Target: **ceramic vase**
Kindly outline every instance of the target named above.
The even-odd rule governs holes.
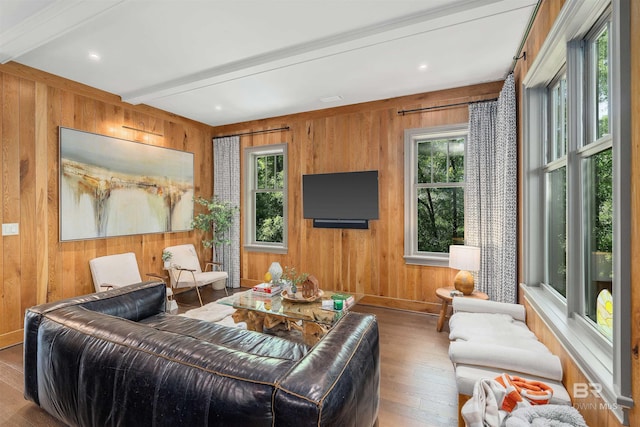
[[[278,262],[272,262],[268,270],[271,276],[272,282],[272,283],[276,284],[280,282],[283,272],[283,270],[281,266]]]

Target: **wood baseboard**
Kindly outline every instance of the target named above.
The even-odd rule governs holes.
[[[0,335],[0,349],[6,348],[23,342],[24,336],[24,329],[21,329]]]
[[[419,301],[408,300],[391,298],[372,295],[365,295],[359,302],[359,304],[388,308],[403,310],[428,314],[439,315],[441,307],[441,303],[434,303]]]

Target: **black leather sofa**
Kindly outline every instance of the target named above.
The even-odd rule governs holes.
[[[313,348],[275,336],[237,329],[165,313],[165,285],[155,283],[142,283],[118,289],[36,306],[26,310],[24,352],[25,396],[61,421],[74,426],[329,426],[370,426],[376,423],[379,398],[379,338],[376,318],[372,315],[350,312]]]

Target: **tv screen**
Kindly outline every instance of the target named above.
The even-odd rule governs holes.
[[[379,218],[378,171],[355,172],[303,175],[303,217],[309,219],[323,219],[366,220]]]

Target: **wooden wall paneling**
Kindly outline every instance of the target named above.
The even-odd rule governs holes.
[[[20,95],[20,79],[13,76],[7,76],[4,81],[3,100],[3,117],[2,170],[3,178],[2,197],[3,223],[20,223]],[[1,331],[6,332],[21,329],[22,319],[17,308],[21,306],[20,289],[20,243],[21,235],[15,236],[3,236],[3,260],[4,268],[2,302],[4,306],[5,317]]]
[[[381,160],[382,152],[382,146],[380,114],[379,110],[373,110],[369,116],[368,133],[362,138],[370,148],[368,155],[371,160],[369,167],[370,170],[378,169],[378,174],[379,220],[370,221],[370,244],[368,256],[371,264],[368,268],[368,279],[364,280],[359,292],[366,294],[377,294],[379,287],[380,277],[379,273],[380,269],[380,259],[379,254],[381,249],[380,238],[380,231],[381,225],[386,220],[380,216],[382,212],[382,195],[380,191],[381,186],[381,181],[385,174],[384,165]]]
[[[381,189],[391,195],[387,215],[390,222],[389,249],[389,259],[390,275],[389,292],[387,296],[397,299],[406,299],[410,298],[405,292],[406,279],[404,257],[404,175],[404,127],[400,125],[399,119],[394,108],[391,114],[396,114],[392,119],[393,125],[390,129],[389,142],[390,140],[387,162],[390,174],[390,178],[387,183],[389,187]]]
[[[377,257],[378,270],[377,275],[377,283],[372,283],[372,295],[389,295],[390,279],[390,252],[393,251],[390,244],[390,231],[392,223],[390,212],[390,208],[395,202],[393,194],[389,191],[383,191],[383,189],[389,188],[393,173],[389,162],[391,148],[397,144],[391,136],[393,129],[393,112],[389,110],[377,110],[377,120],[379,127],[379,132],[377,142],[379,153],[379,214],[380,216],[377,235],[379,243]]]
[[[75,269],[75,252],[82,249],[77,242],[61,242],[60,246],[62,253],[62,275],[60,285],[60,293],[56,298],[66,298],[75,295],[76,280]],[[69,128],[78,128],[75,122],[76,106],[75,94],[67,91],[61,91],[61,98],[60,125]],[[57,135],[54,143],[57,147],[56,154],[58,161],[58,170],[57,185],[55,192],[56,203],[59,213],[59,187],[60,183],[59,144],[59,138]],[[58,228],[58,240],[60,236]],[[58,221],[62,220],[59,216]]]
[[[35,88],[35,124],[34,157],[32,166],[35,170],[35,215],[34,240],[35,244],[34,253],[34,261],[36,270],[36,304],[47,302],[47,284],[49,275],[48,244],[41,244],[48,241],[49,236],[48,215],[48,150],[47,146],[48,128],[48,107],[47,94],[48,90],[45,84],[37,82]]]
[[[636,54],[640,51],[640,2],[630,1],[631,13],[631,52],[635,52],[631,57],[631,68],[632,72],[631,83],[631,130],[632,138],[630,142],[632,155],[631,160],[631,192],[630,197],[632,221],[631,228],[631,283],[636,284],[632,287],[631,298],[631,338],[630,347],[637,349],[640,344],[640,291],[637,284],[640,276],[640,225],[637,219],[640,214],[640,190],[639,186],[640,180],[640,55]],[[632,368],[632,394],[635,398],[637,404],[630,411],[631,425],[640,425],[640,405],[638,401],[640,394],[640,358],[636,352],[631,362]]]
[[[75,272],[74,289],[73,294],[78,295],[90,293],[94,291],[94,287],[91,278],[88,260],[96,257],[96,244],[103,244],[104,239],[79,240],[74,245],[74,266]],[[75,119],[74,128],[93,133],[97,133],[97,122],[96,124],[97,109],[96,105],[99,101],[80,95],[75,95]]]
[[[458,123],[467,120],[468,111],[467,107],[400,116],[396,112],[402,108],[426,106],[496,97],[502,86],[502,81],[487,84],[331,109],[219,127],[215,134],[225,134],[276,127],[284,123],[289,124],[294,139],[289,150],[289,169],[291,174],[298,167],[298,177],[304,174],[375,169],[379,170],[380,188],[380,219],[372,222],[369,230],[343,230],[313,229],[311,220],[292,217],[291,209],[302,209],[301,185],[297,187],[290,182],[289,203],[290,252],[286,256],[242,251],[242,283],[254,282],[260,279],[271,261],[276,259],[284,265],[293,265],[301,271],[308,271],[316,275],[325,289],[364,290],[372,303],[437,313],[439,305],[434,295],[435,288],[450,284],[452,276],[449,269],[406,265],[403,258],[404,248],[404,129]],[[262,145],[268,142],[263,134],[242,138],[242,147]],[[298,251],[293,250],[294,244],[291,238],[297,234],[302,248]]]
[[[130,251],[136,252],[143,275],[148,270],[158,271],[161,267],[160,254],[163,247],[186,242],[200,243],[193,232],[130,236],[60,243],[59,238],[59,156],[58,127],[62,126],[107,135],[194,152],[198,161],[195,178],[206,198],[211,194],[212,159],[211,140],[212,128],[147,106],[132,106],[121,102],[117,96],[100,91],[16,64],[0,64],[0,96],[2,103],[0,114],[0,136],[2,140],[2,154],[0,158],[0,184],[2,203],[0,218],[3,222],[19,222],[21,233],[17,236],[3,236],[0,248],[0,348],[22,340],[22,321],[25,308],[33,304],[94,291],[88,263],[91,257]],[[166,133],[166,126],[175,130],[175,138],[154,135],[146,140],[132,135],[121,127],[128,121],[138,120],[155,132]]]
[[[32,286],[37,283],[37,238],[35,231],[37,226],[36,207],[36,172],[35,127],[35,83],[21,78],[20,85],[19,138],[19,220],[20,285],[18,289],[20,294],[20,307],[22,311],[36,303],[37,286]]]
[[[47,155],[46,167],[47,173],[47,225],[48,229],[46,237],[47,241],[47,259],[48,263],[47,280],[47,301],[57,300],[62,293],[61,285],[62,281],[62,262],[61,245],[59,241],[59,209],[58,194],[59,172],[58,143],[58,125],[61,121],[61,94],[59,89],[47,86],[47,131],[46,140],[40,143],[45,144]]]
[[[303,221],[301,191],[288,191],[288,196],[287,211],[288,221],[295,225],[292,227],[288,227],[288,252],[297,259],[295,263],[289,260],[289,264],[297,264],[302,259],[306,259],[303,255],[302,235]],[[305,127],[299,125],[292,128],[287,132],[279,132],[280,136],[279,141],[287,144],[287,156],[294,159],[302,159],[305,157],[304,152],[307,147],[305,136]],[[303,164],[301,161],[293,162],[289,161],[287,167],[287,172],[288,186],[297,189],[302,187],[302,173]],[[311,273],[315,274],[315,270],[309,269],[307,265],[307,271]],[[281,126],[286,126],[285,122]],[[272,141],[274,144],[279,142]]]
[[[5,150],[4,123],[7,119],[5,116],[5,105],[8,106],[5,102],[5,76],[0,73],[0,157],[0,198],[3,197],[4,191],[4,178],[5,174],[4,167],[4,152]],[[4,263],[1,261],[4,260],[4,238],[2,238],[2,244],[0,244],[0,319],[3,319],[3,324],[6,317],[7,310],[5,309],[4,298]],[[4,328],[0,324],[0,346],[7,341],[6,335],[10,328]],[[4,223],[4,209],[0,209],[0,223]],[[4,203],[3,199],[1,199],[3,204]]]
[[[6,97],[7,92],[6,88],[9,84],[9,80],[5,75],[0,75],[0,169],[0,197],[2,201],[2,206],[4,206],[4,178],[6,174],[5,167],[5,162],[4,157],[5,147],[8,143],[8,138],[5,137],[5,128],[4,123],[10,119],[6,116],[10,113]],[[4,237],[2,237],[2,244],[0,244],[0,273],[2,280],[0,280],[0,318],[4,319],[8,319],[8,309],[5,302],[5,287],[4,278],[5,274],[4,261],[5,248]],[[3,322],[0,326],[0,346],[9,339],[7,336],[11,329],[8,322]],[[0,211],[0,222],[5,224],[5,216],[4,207]]]

